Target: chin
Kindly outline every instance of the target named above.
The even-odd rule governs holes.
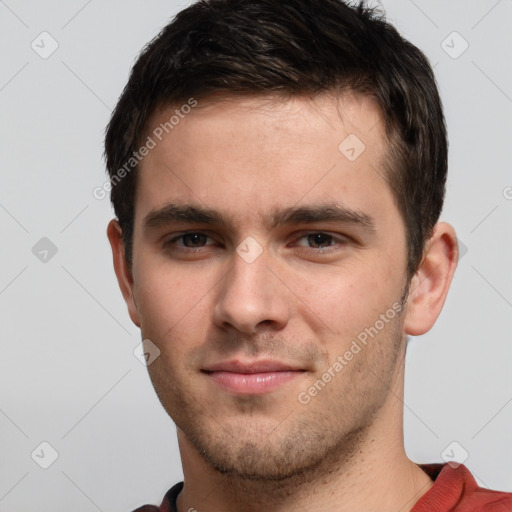
[[[303,452],[292,451],[290,447],[273,448],[250,442],[240,444],[235,448],[221,444],[199,452],[205,461],[215,470],[221,474],[245,480],[262,481],[281,481],[293,478],[308,472],[319,466],[321,462],[321,457],[317,456]]]
[[[330,425],[306,424],[300,421],[286,421],[275,424],[270,428],[256,427],[254,419],[248,419],[249,424],[225,425],[182,425],[180,429],[208,465],[220,474],[248,481],[281,481],[298,479],[303,481],[310,474],[317,473],[319,468],[324,465],[331,467],[342,459],[350,458],[359,439],[359,435],[363,429],[358,428],[348,432],[340,432],[340,426]],[[244,432],[244,438],[240,437],[240,432]],[[268,426],[268,422],[264,422],[264,426]]]

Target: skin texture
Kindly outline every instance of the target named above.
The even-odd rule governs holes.
[[[111,220],[107,232],[113,251],[115,271],[132,320],[161,353],[147,368],[161,403],[177,425],[186,486],[178,498],[179,510],[228,511],[349,510],[408,511],[433,484],[426,474],[406,456],[403,444],[403,384],[406,337],[429,331],[441,311],[456,265],[458,253],[455,232],[449,224],[439,223],[427,245],[423,263],[410,283],[406,283],[406,230],[383,174],[387,143],[378,107],[368,98],[347,94],[338,99],[325,95],[314,99],[226,98],[200,102],[144,159],[137,182],[132,273],[126,265],[118,222]],[[223,361],[251,361],[276,360],[298,370],[290,380],[268,393],[240,394],[224,390],[203,370]],[[302,221],[270,227],[271,213],[281,209],[329,204],[345,207],[373,221],[373,230],[359,223],[328,220]],[[225,224],[175,221],[145,226],[147,215],[171,203],[206,208],[222,213]],[[378,326],[377,332],[336,372],[333,365],[370,326]],[[337,148],[352,133],[366,146],[353,162]],[[174,109],[170,107],[154,115],[152,125],[167,121]],[[316,392],[307,392],[327,371],[332,378]],[[250,263],[242,255],[257,255],[255,247],[263,251]],[[180,238],[187,231],[206,236]]]

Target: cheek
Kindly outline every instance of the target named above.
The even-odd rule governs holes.
[[[146,270],[135,274],[135,282],[134,293],[141,320],[141,328],[143,336],[152,340],[158,345],[162,345],[161,350],[166,349],[172,339],[182,336],[183,331],[189,334],[192,341],[194,337],[193,333],[197,331],[206,317],[206,303],[213,285],[208,276],[201,272],[185,273],[175,266],[157,264],[153,262],[139,265]]]
[[[343,266],[331,267],[322,271],[305,273],[301,277],[297,276],[291,281],[296,283],[292,289],[298,298],[297,305],[300,317],[305,318],[315,331],[324,330],[331,334],[338,335],[345,339],[356,334],[370,324],[374,323],[378,319],[380,314],[384,313],[401,297],[397,297],[399,287],[395,276],[391,275],[389,271],[376,261],[353,260]]]

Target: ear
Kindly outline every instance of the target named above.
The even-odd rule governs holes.
[[[409,286],[406,314],[404,321],[404,332],[409,335],[416,336],[426,333],[433,327],[442,309],[458,262],[458,243],[454,228],[448,223],[442,222],[435,225],[432,237],[428,241],[425,248],[423,259]]]
[[[112,249],[113,257],[113,263],[118,283],[125,301],[127,305],[130,317],[134,324],[140,328],[140,318],[133,294],[133,277],[126,260],[124,246],[122,239],[122,230],[117,220],[113,219],[109,222],[107,229],[107,235]]]

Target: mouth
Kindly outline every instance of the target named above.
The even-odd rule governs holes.
[[[278,389],[297,378],[307,371],[301,368],[292,366],[278,361],[271,361],[267,360],[261,361],[244,362],[237,360],[218,363],[201,370],[213,383],[222,389],[231,393],[245,395],[253,395],[269,393]]]

